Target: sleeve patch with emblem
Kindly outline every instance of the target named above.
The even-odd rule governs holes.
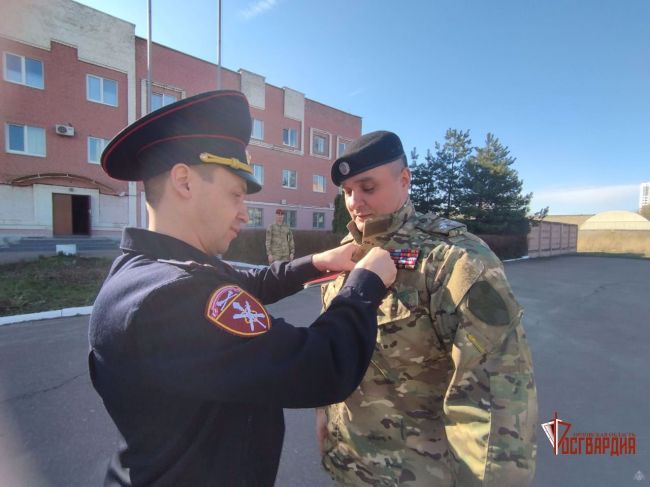
[[[235,285],[225,285],[215,290],[211,295],[206,306],[205,317],[214,324],[230,333],[240,336],[249,337],[260,335],[270,330],[271,326],[271,321],[263,305],[247,292]]]

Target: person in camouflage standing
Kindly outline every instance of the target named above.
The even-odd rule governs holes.
[[[398,268],[397,279],[378,310],[379,329],[375,352],[362,383],[346,401],[317,410],[317,431],[324,467],[340,486],[425,486],[429,487],[474,486],[528,486],[534,476],[536,449],[537,400],[530,353],[522,323],[522,310],[511,292],[502,264],[482,240],[466,231],[465,225],[430,214],[418,214],[409,199],[410,173],[399,137],[391,132],[372,132],[354,141],[332,167],[332,181],[343,188],[346,205],[352,219],[348,226],[350,233],[342,241],[358,243],[357,259],[376,246],[389,250]],[[344,274],[322,288],[323,305],[326,309],[348,277]]]
[[[295,252],[294,239],[291,231],[288,225],[283,220],[285,212],[281,209],[277,209],[276,212],[275,222],[268,227],[266,231],[266,240],[265,245],[269,264],[277,260],[293,260]]]

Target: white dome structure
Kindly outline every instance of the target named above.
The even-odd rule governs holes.
[[[636,213],[628,211],[607,211],[595,215],[586,220],[580,227],[580,231],[589,230],[629,230],[650,231],[650,221]]]

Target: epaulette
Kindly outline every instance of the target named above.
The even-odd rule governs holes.
[[[198,269],[213,270],[217,270],[214,266],[207,264],[202,264],[198,262],[190,260],[186,261],[182,261],[171,259],[157,259],[157,261],[163,263],[173,265],[182,269],[189,271],[193,271]]]
[[[466,232],[467,228],[464,224],[441,217],[433,213],[429,213],[420,216],[415,224],[416,228],[420,229],[428,233],[433,233],[451,236],[455,236]]]

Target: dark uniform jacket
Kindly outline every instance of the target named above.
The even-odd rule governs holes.
[[[308,328],[293,327],[281,319],[269,317],[262,306],[299,291],[305,281],[321,275],[308,257],[275,264],[262,270],[241,272],[177,239],[147,230],[126,228],[122,243],[123,255],[116,259],[96,300],[89,328],[91,379],[122,436],[119,449],[109,465],[105,486],[269,486],[274,484],[284,433],[283,408],[308,408],[342,401],[357,387],[367,369],[376,337],[376,309],[386,290],[377,274],[361,269],[354,270],[328,310]],[[218,307],[222,290],[228,290],[231,308]],[[227,329],[228,322],[245,324],[244,328]]]

